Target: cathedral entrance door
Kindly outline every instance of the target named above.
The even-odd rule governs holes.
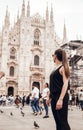
[[[14,93],[14,89],[11,85],[8,89],[8,96],[12,95],[13,97]]]

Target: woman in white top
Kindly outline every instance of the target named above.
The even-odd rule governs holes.
[[[48,83],[45,83],[44,88],[42,94],[43,103],[45,110],[46,113],[44,117],[42,118],[48,118],[49,117],[48,112],[48,106],[47,101],[49,98],[49,92]]]

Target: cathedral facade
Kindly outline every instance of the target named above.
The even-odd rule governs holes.
[[[32,16],[30,14],[30,4],[28,1],[27,7],[27,11],[25,11],[25,2],[23,1],[21,13],[21,15],[17,14],[17,20],[14,24],[12,28],[10,25],[10,18],[8,9],[7,7],[4,23],[1,34],[0,35],[0,70],[5,72],[6,78],[7,80],[5,86],[1,87],[0,88],[0,94],[4,94],[9,95],[11,94],[15,96],[15,95],[19,94],[20,95],[24,95],[22,94],[28,95],[32,89],[32,83],[35,82],[36,82],[41,92],[44,83],[47,82],[49,82],[49,76],[52,70],[54,65],[52,57],[53,52],[54,54],[55,49],[59,48],[59,44],[56,38],[55,27],[54,28],[53,10],[51,6],[51,10],[49,13],[48,6],[46,7],[45,18],[43,18],[37,13]]]

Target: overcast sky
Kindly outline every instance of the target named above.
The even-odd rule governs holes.
[[[61,38],[63,37],[63,29],[64,21],[65,21],[67,32],[68,41],[69,40],[76,40],[77,38],[83,40],[83,0],[29,0],[30,2],[31,11],[31,15],[35,14],[36,12],[40,12],[38,13],[42,16],[45,16],[46,6],[48,1],[48,7],[50,12],[51,4],[52,2],[54,14],[55,27],[55,30],[58,36]],[[21,9],[23,0],[0,0],[0,29],[1,31],[1,27],[2,27],[5,15],[5,13],[7,5],[8,5],[8,9],[10,13],[10,18],[12,24],[14,22],[14,18],[16,18],[18,10],[19,8],[19,13],[21,13]],[[25,0],[25,3],[27,7],[28,0]]]

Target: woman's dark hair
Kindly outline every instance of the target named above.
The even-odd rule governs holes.
[[[64,67],[66,77],[69,78],[70,76],[70,72],[67,58],[66,53],[63,49],[60,49],[56,50],[54,54],[56,55],[58,60],[61,61]]]

